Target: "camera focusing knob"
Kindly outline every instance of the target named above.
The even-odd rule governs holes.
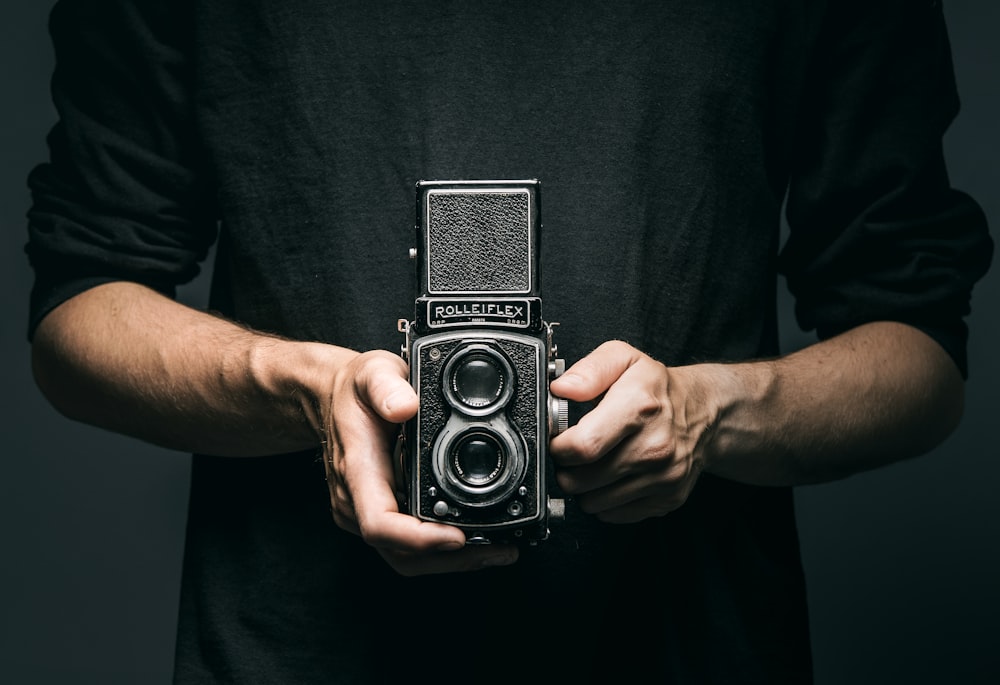
[[[555,397],[550,394],[549,399],[549,429],[550,437],[557,435],[565,431],[568,427],[568,401],[564,398]]]
[[[556,397],[549,393],[549,404],[549,431],[551,437],[560,434],[568,428],[568,401],[563,398]],[[550,380],[557,378],[564,373],[566,366],[565,360],[561,358],[553,358],[548,363],[548,373]]]

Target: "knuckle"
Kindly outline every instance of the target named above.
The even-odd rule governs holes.
[[[647,471],[664,471],[667,477],[671,473],[674,456],[675,442],[670,434],[660,434],[647,440],[644,445],[633,453],[633,460]]]
[[[589,430],[583,430],[577,437],[577,439],[573,446],[575,455],[581,460],[587,462],[593,461],[597,459],[601,456],[604,449],[604,442],[601,434],[595,431]]]
[[[571,470],[559,468],[557,466],[555,473],[556,481],[560,488],[568,492],[573,492],[576,488],[576,479]]]
[[[365,352],[359,358],[366,368],[398,372],[406,369],[405,363],[401,357],[386,350],[380,350],[376,349]]]
[[[358,529],[360,537],[369,547],[378,548],[382,546],[381,536],[377,535],[372,529],[364,526],[359,523]]]
[[[625,341],[616,339],[604,342],[599,346],[598,350],[604,351],[616,355],[622,355],[631,354],[635,351],[634,347]]]
[[[633,398],[635,417],[636,424],[643,425],[656,418],[663,412],[663,403],[656,394],[647,390],[636,392]]]
[[[599,458],[603,446],[601,435],[582,425],[578,425],[562,436],[558,451],[560,463],[575,464],[588,463]]]
[[[361,354],[349,362],[348,367],[351,371],[350,375],[355,385],[370,385],[376,382],[388,371],[395,371],[396,367],[387,357],[390,353],[380,350],[372,350]]]
[[[353,519],[354,515],[353,508],[351,504],[352,500],[350,492],[343,482],[339,481],[335,483],[335,489],[334,496],[335,496],[339,506],[344,509],[345,513],[350,515]]]
[[[378,527],[365,517],[359,516],[357,519],[357,526],[360,536],[364,542],[370,546],[378,548],[383,547],[384,537]]]

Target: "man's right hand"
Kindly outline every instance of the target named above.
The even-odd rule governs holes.
[[[384,351],[373,351],[357,355],[336,371],[324,421],[324,457],[334,520],[341,528],[359,535],[380,553],[397,572],[408,575],[477,570],[487,566],[506,565],[517,560],[517,547],[507,545],[465,546],[465,533],[453,526],[423,521],[399,511],[394,489],[392,454],[400,424],[416,415],[419,399],[407,380],[407,367],[401,358]]]
[[[222,456],[249,457],[298,451],[323,444],[334,519],[339,526],[365,538],[398,573],[409,575],[469,570],[516,561],[517,549],[499,546],[465,546],[464,534],[455,527],[423,522],[399,512],[394,494],[391,452],[399,424],[414,415],[418,405],[403,360],[387,352],[359,353],[333,345],[287,340],[249,330],[230,321],[184,306],[146,287],[127,281],[96,286],[71,298],[50,312],[39,325],[33,341],[33,365],[38,385],[52,404],[70,418],[177,450]]]

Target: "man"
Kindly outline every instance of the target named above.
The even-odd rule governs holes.
[[[947,184],[940,138],[958,108],[939,3],[887,1],[787,7],[785,3],[480,3],[142,2],[59,2],[52,16],[59,123],[50,138],[52,160],[34,171],[29,251],[36,273],[31,330],[38,383],[56,407],[73,418],[195,454],[178,647],[176,682],[384,682],[395,680],[658,682],[810,682],[809,644],[790,486],[829,480],[923,453],[945,438],[961,415],[966,313],[971,289],[990,264],[991,245],[979,207]],[[543,184],[545,306],[571,367],[550,389],[581,407],[578,421],[551,442],[557,487],[571,499],[566,521],[538,546],[466,546],[460,529],[414,520],[396,507],[390,453],[398,425],[417,411],[393,322],[412,311],[413,182],[423,178],[541,178]],[[778,268],[787,276],[803,327],[819,331],[820,343],[778,357],[774,296]],[[211,315],[170,300],[175,285],[191,278],[218,234]],[[779,255],[779,216],[785,203],[791,234]]]

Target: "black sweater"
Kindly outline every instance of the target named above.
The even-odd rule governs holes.
[[[414,182],[434,178],[540,178],[543,186],[542,298],[563,356],[572,362],[606,339],[624,339],[670,365],[778,354],[774,298],[779,270],[788,278],[802,326],[825,337],[870,320],[909,322],[936,337],[965,372],[965,326],[970,290],[989,264],[991,244],[978,206],[948,185],[940,139],[958,107],[939,2],[892,0],[857,2],[410,2],[78,0],[59,3],[51,18],[58,63],[52,90],[61,118],[50,139],[52,159],[33,172],[29,254],[37,274],[30,329],[56,304],[94,284],[125,278],[168,292],[191,277],[218,235],[211,307],[255,328],[362,349],[400,349],[396,319],[411,316]],[[629,526],[602,525],[572,507],[549,541],[526,551],[516,566],[472,574],[403,579],[331,520],[322,464],[312,453],[240,460],[195,456],[178,643],[177,682],[302,683],[420,681],[475,682],[810,682],[808,625],[790,489],[747,486],[704,475],[686,505],[668,516]],[[790,238],[779,253],[781,211],[786,202]]]

